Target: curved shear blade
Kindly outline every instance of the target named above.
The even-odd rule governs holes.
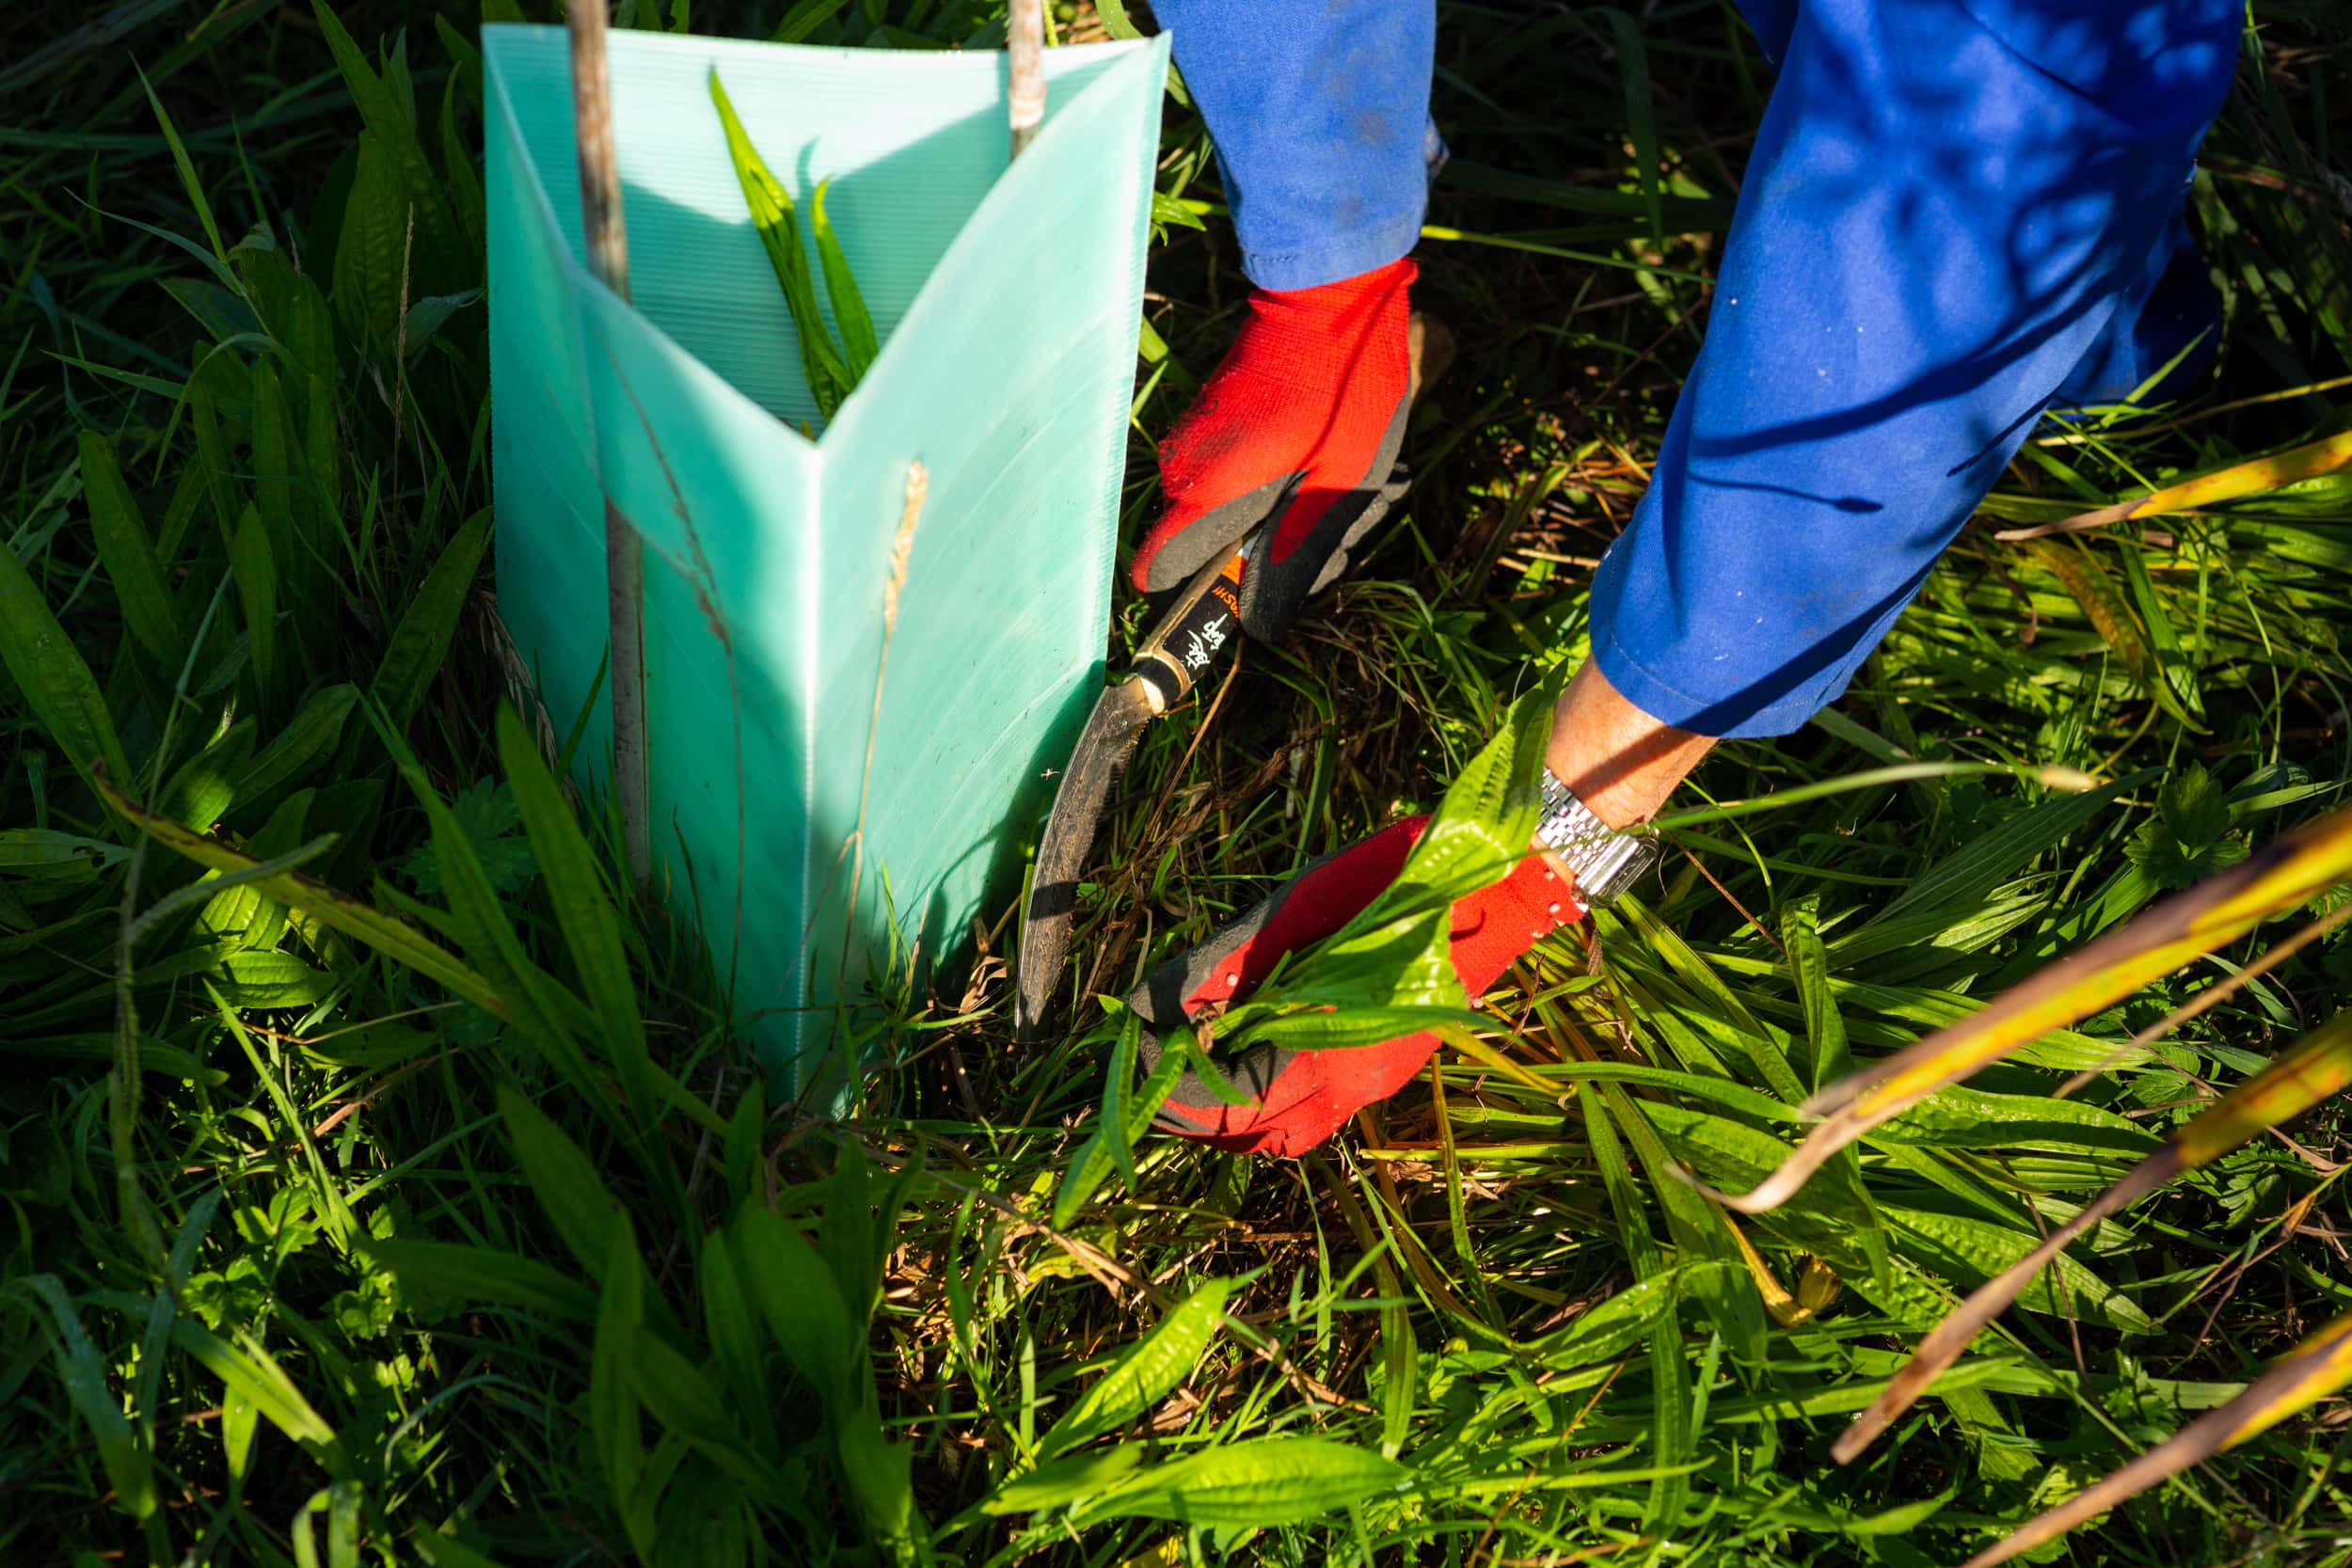
[[[1030,893],[1025,904],[1016,975],[1015,1029],[1025,1037],[1034,1033],[1041,1022],[1068,954],[1081,874],[1115,777],[1130,758],[1153,710],[1143,680],[1130,679],[1105,689],[1095,704],[1061,780],[1038,847]]]

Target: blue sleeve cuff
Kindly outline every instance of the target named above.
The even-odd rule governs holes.
[[[1841,693],[2076,369],[2137,324],[2204,129],[2227,90],[2242,18],[2235,0],[2182,0],[2155,10],[2106,0],[1811,0],[1800,8],[1724,253],[1704,344],[1673,412],[1642,504],[1594,576],[1594,657],[1617,689],[1653,717],[1703,735],[1754,737],[1790,733]]]

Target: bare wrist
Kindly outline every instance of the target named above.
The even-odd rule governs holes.
[[[1631,704],[1610,684],[1596,661],[1586,660],[1557,702],[1546,754],[1549,768],[1603,824],[1618,830],[1656,816],[1674,789],[1713,745],[1715,739],[1667,724]]]

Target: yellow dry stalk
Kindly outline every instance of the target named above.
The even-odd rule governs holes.
[[[1873,1403],[1839,1436],[1831,1452],[1839,1464],[1851,1463],[1953,1365],[1970,1344],[2068,1244],[2104,1219],[2184,1174],[2210,1164],[2234,1148],[2352,1085],[2352,1011],[2342,1012],[2202,1112],[2168,1143],[2049,1235],[2027,1255],[1974,1291],[1931,1330]]]
[[[2198,475],[2141,496],[2050,523],[2002,531],[1994,534],[1995,540],[2017,541],[2081,531],[2109,524],[2170,514],[2189,513],[2217,503],[2261,494],[2352,467],[2352,430],[2287,450]]]
[[[2352,465],[2352,430],[2326,438],[2185,480],[2157,490],[2127,505],[2127,518],[2191,511],[2218,502],[2275,490],[2305,480],[2324,476]]]
[[[2352,1011],[2341,1013],[2233,1090],[2175,1135],[2184,1171],[2199,1169],[2270,1128],[2283,1124],[2352,1085]]]
[[[2263,1372],[2238,1395],[2093,1485],[2024,1525],[1963,1564],[1962,1568],[1993,1568],[2034,1548],[2220,1450],[2244,1442],[2352,1383],[2352,1314],[2345,1314],[2312,1334]]]
[[[1764,1212],[1787,1202],[1833,1154],[1936,1090],[1958,1082],[2046,1034],[2122,1000],[2161,976],[2247,934],[2260,923],[2352,877],[2352,808],[2346,808],[2260,848],[2244,862],[2169,899],[2042,972],[1979,1011],[1821,1090],[1801,1109],[1824,1117],[1774,1174],[1745,1196],[1712,1195],[1739,1212]]]

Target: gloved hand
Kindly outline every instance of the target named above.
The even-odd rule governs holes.
[[[1146,1023],[1141,1053],[1147,1069],[1159,1062],[1159,1031],[1248,996],[1284,954],[1333,936],[1398,876],[1427,818],[1404,820],[1314,863],[1253,911],[1199,947],[1156,968],[1127,1000]],[[1326,1139],[1362,1107],[1396,1092],[1422,1068],[1439,1042],[1425,1031],[1369,1047],[1295,1052],[1263,1044],[1216,1065],[1251,1100],[1248,1105],[1226,1105],[1190,1070],[1181,1079],[1157,1119],[1161,1128],[1232,1150],[1295,1157]],[[1475,999],[1542,936],[1585,912],[1570,883],[1533,850],[1501,879],[1452,906],[1452,958],[1465,990]]]
[[[1352,278],[1293,292],[1251,291],[1247,319],[1227,355],[1159,450],[1167,510],[1135,553],[1132,569],[1136,588],[1152,596],[1172,594],[1209,562],[1225,561],[1246,537],[1254,539],[1240,594],[1243,629],[1263,641],[1279,637],[1306,600],[1345,571],[1349,551],[1379,519],[1402,488],[1391,483],[1411,403],[1408,290],[1418,272],[1409,258]]]

